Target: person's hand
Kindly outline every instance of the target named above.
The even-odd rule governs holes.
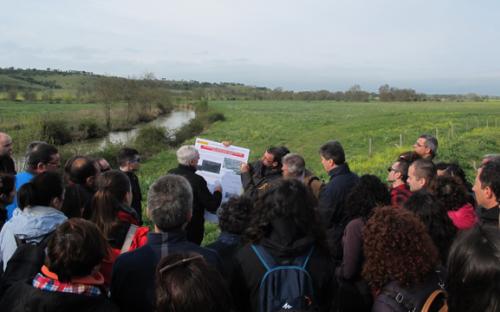
[[[232,145],[232,142],[230,141],[222,141],[221,143],[226,147],[228,147]]]
[[[215,184],[214,189],[214,191],[217,191],[222,192],[222,187],[220,181],[215,181],[214,186]]]
[[[243,173],[248,173],[250,169],[249,165],[246,163],[242,163],[240,166],[240,172]]]

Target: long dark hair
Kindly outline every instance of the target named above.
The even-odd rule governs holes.
[[[297,235],[313,237],[317,243],[324,243],[324,232],[321,227],[315,210],[315,200],[312,194],[306,188],[302,182],[295,179],[286,179],[279,182],[260,197],[255,204],[254,215],[246,232],[246,239],[252,242],[260,242],[261,239],[269,235],[273,231],[272,222],[276,220],[287,220]]]
[[[111,232],[119,222],[117,215],[120,209],[121,205],[123,205],[126,194],[130,191],[130,182],[128,177],[123,172],[116,170],[111,170],[100,175],[97,180],[97,191],[94,196],[91,203],[91,219],[101,230],[107,239]]]
[[[448,276],[447,280],[448,300],[449,311],[458,312],[473,311],[500,312],[500,231],[497,227],[479,226],[463,232],[458,237],[451,248],[448,261]]]
[[[432,194],[425,190],[421,190],[411,195],[404,205],[405,208],[415,213],[427,228],[427,230],[439,252],[442,264],[446,263],[446,261],[449,249],[456,235],[457,230],[456,229],[444,208],[441,204]]]

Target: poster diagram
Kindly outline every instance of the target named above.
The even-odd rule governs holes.
[[[200,138],[196,138],[195,147],[198,151],[200,156],[196,173],[204,177],[207,182],[209,190],[213,192],[215,185],[220,183],[222,187],[223,197],[222,202],[226,201],[232,196],[236,196],[242,194],[242,187],[240,175],[240,164],[248,162],[250,150],[242,147],[234,146],[225,146],[221,143]],[[217,222],[217,216],[206,212],[205,217],[208,221]]]

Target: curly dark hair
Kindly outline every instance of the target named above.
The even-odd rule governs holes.
[[[439,262],[438,253],[424,225],[413,213],[403,209],[395,209],[389,206],[377,208],[363,230],[365,262],[363,268],[362,275],[368,282],[373,289],[380,289],[389,282],[397,281],[404,287],[409,287],[424,280]]]
[[[252,201],[246,196],[242,196],[240,197],[232,197],[226,202],[222,204],[220,209],[218,212],[219,226],[221,230],[234,234],[242,234],[247,227],[250,219],[252,208]]]
[[[439,176],[434,179],[431,183],[429,188],[430,190],[446,211],[457,210],[464,205],[467,204],[467,190],[460,178],[451,176]]]
[[[405,203],[404,207],[415,214],[423,223],[427,228],[427,230],[439,252],[442,263],[445,264],[450,247],[454,240],[457,232],[456,228],[445,210],[440,203],[432,194],[425,190],[420,190],[412,195]]]
[[[316,242],[322,245],[325,240],[324,232],[315,209],[315,200],[312,194],[306,188],[302,182],[295,179],[285,179],[280,181],[273,187],[257,199],[254,208],[253,216],[251,220],[248,228],[245,232],[245,239],[250,242],[257,243],[263,238],[269,235],[273,229],[271,223],[277,219],[285,219],[291,221],[297,233],[304,236],[310,236],[314,238]]]
[[[363,218],[366,222],[375,207],[389,205],[390,203],[390,194],[385,184],[377,177],[373,175],[362,175],[357,183],[351,190],[346,199],[346,208],[348,212],[348,218],[347,222],[359,217]]]

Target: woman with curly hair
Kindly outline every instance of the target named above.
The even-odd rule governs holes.
[[[446,263],[448,253],[451,245],[456,236],[457,230],[453,224],[446,211],[438,200],[432,194],[425,190],[420,190],[412,195],[403,206],[408,210],[416,214],[426,227],[429,235],[430,235],[439,253],[442,265]]]
[[[383,207],[375,210],[374,214],[368,221],[363,231],[365,260],[362,275],[369,283],[375,295],[375,299],[372,311],[409,311],[413,309],[420,311],[425,301],[433,291],[439,288],[439,277],[435,270],[439,262],[438,253],[424,225],[413,213],[403,209],[395,209],[391,207]]]
[[[266,311],[276,311],[281,308],[298,310],[310,307],[319,308],[319,311],[329,311],[334,291],[333,272],[332,261],[325,242],[324,232],[317,217],[314,204],[314,198],[301,181],[293,179],[280,181],[260,197],[254,205],[254,215],[246,232],[246,238],[250,243],[243,247],[236,255],[235,269],[232,276],[231,287],[235,304],[238,311],[259,311],[259,303],[264,303],[262,289],[263,284],[267,285],[269,269],[278,266],[302,266],[309,276],[307,285],[312,286],[313,292],[311,296],[301,296],[291,299],[297,299],[303,305],[297,305],[292,301],[278,302],[272,307],[267,307]],[[276,283],[274,290],[278,292],[290,288],[290,284]]]
[[[390,195],[386,187],[379,178],[373,175],[362,175],[358,183],[353,187],[346,200],[346,208],[348,212],[348,222],[342,239],[343,257],[341,265],[336,268],[336,275],[339,285],[339,292],[337,295],[337,304],[341,310],[363,311],[371,309],[371,296],[368,286],[361,276],[362,266],[364,261],[363,252],[363,245],[362,230],[373,211],[378,206],[390,205]]]
[[[458,177],[446,176],[440,176],[431,182],[430,189],[431,191],[446,211],[448,215],[457,229],[462,230],[472,228],[478,221],[475,211],[474,206],[468,201],[467,190],[463,183]]]

